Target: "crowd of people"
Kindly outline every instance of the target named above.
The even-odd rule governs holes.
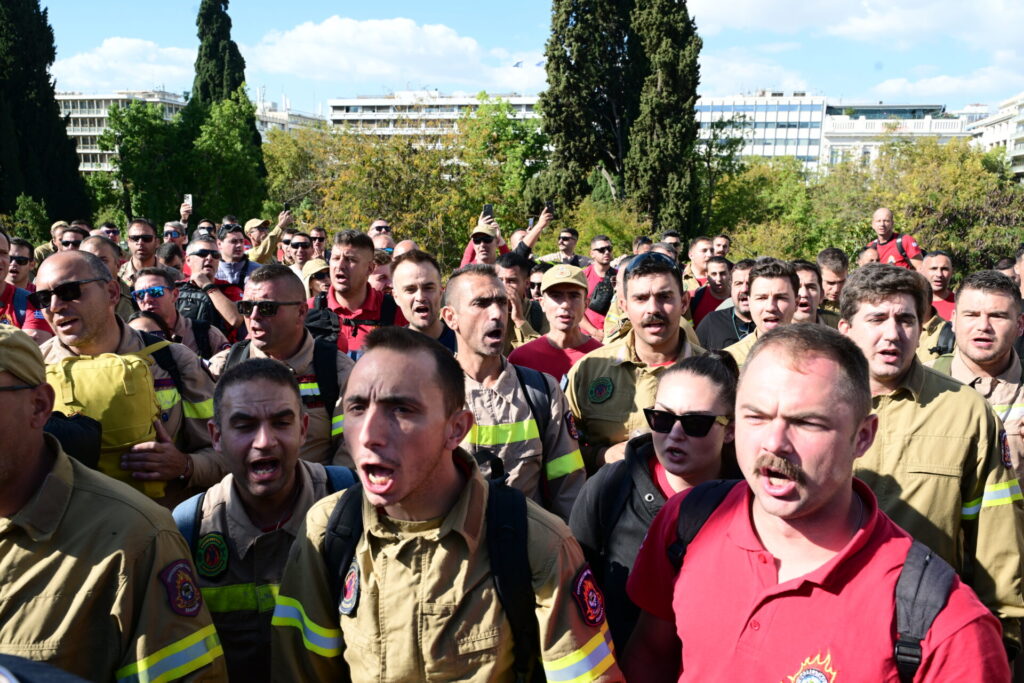
[[[856,255],[828,247],[813,262],[761,256],[733,261],[730,237],[638,236],[624,255],[605,234],[591,237],[588,255],[577,252],[579,233],[544,210],[530,227],[507,235],[486,210],[469,233],[460,267],[447,275],[435,257],[379,219],[363,230],[302,226],[285,209],[275,220],[194,219],[185,203],[178,218],[161,226],[139,217],[126,225],[56,222],[43,246],[0,231],[0,434],[0,664],[25,680],[160,681],[492,680],[553,681],[791,680],[1010,681],[1021,649],[1024,438],[1024,311],[1021,280],[1024,251],[954,281],[953,258],[939,247],[927,252],[880,207],[870,219],[875,234]],[[557,252],[533,254],[544,231],[557,235]]]

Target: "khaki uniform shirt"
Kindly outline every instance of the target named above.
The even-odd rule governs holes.
[[[38,267],[44,260],[55,253],[58,250],[51,240],[50,240],[38,246],[34,250],[34,258]]]
[[[468,472],[468,480],[453,508],[443,518],[425,522],[403,522],[391,519],[362,499],[364,531],[356,546],[350,594],[342,593],[342,602],[353,606],[344,617],[331,597],[330,584],[338,579],[327,575],[323,554],[326,525],[341,494],[330,496],[313,505],[295,543],[281,583],[273,619],[273,679],[281,681],[343,681],[343,664],[349,665],[351,681],[405,681],[450,680],[482,682],[514,680],[512,629],[495,591],[487,546],[485,515],[489,488],[472,459],[461,450],[453,455]],[[532,571],[543,668],[548,681],[621,681],[602,609],[585,620],[574,578],[582,576],[585,562],[579,546],[564,523],[532,502],[527,502],[529,561]]]
[[[171,344],[169,348],[178,368],[184,387],[184,397],[179,393],[169,374],[154,361],[150,367],[161,411],[160,416],[164,427],[173,438],[178,449],[192,457],[193,473],[188,483],[192,487],[205,488],[220,480],[226,473],[221,457],[212,448],[207,423],[213,416],[213,383],[196,354],[180,344]],[[140,333],[117,319],[122,336],[114,354],[127,354],[139,351],[147,346]],[[71,349],[61,343],[58,337],[53,337],[40,346],[44,361],[49,364],[76,355]],[[177,480],[167,482],[167,500],[161,501],[171,505],[181,500],[183,494]],[[141,490],[141,483],[131,479],[127,471],[119,470],[104,473],[119,478]]]
[[[0,517],[0,653],[43,661],[92,681],[227,680],[219,639],[199,591],[186,546],[167,512],[141,494],[68,458],[54,437],[46,436],[47,446],[56,456],[53,467],[32,499],[11,518]]]
[[[682,282],[686,291],[692,292],[698,290],[702,285],[698,280],[692,269],[692,264],[688,263],[685,267],[682,274]]]
[[[329,410],[320,402],[310,406],[306,401],[320,394],[313,365],[314,338],[305,331],[303,342],[295,356],[281,361],[291,369],[298,379],[303,399],[303,409],[310,416],[306,438],[300,450],[300,458],[325,465],[334,464],[352,467],[354,463],[349,455],[343,439],[344,417],[341,394],[354,363],[344,352],[337,352],[336,366],[339,395],[337,403]],[[224,372],[229,350],[225,350],[215,355],[210,362],[210,370],[216,379]],[[254,345],[250,343],[248,358],[266,358],[267,356]]]
[[[270,681],[270,664],[271,619],[279,584],[291,546],[310,507],[329,493],[326,473],[321,465],[298,460],[296,483],[299,489],[290,517],[276,529],[266,532],[253,525],[241,501],[230,474],[208,490],[204,498],[194,559],[204,600],[211,614],[222,644],[230,679],[234,681]]]
[[[756,330],[741,339],[737,342],[723,349],[724,352],[728,352],[734,359],[739,367],[743,367],[753,347],[757,340],[758,334]]]
[[[936,359],[940,354],[931,352],[930,349],[934,347],[938,344],[939,336],[942,328],[947,322],[935,313],[933,309],[931,318],[923,326],[919,340],[918,348],[916,353],[917,357],[923,364]]]
[[[490,457],[500,457],[509,476],[508,483],[544,507],[566,520],[586,477],[583,460],[575,434],[575,424],[563,393],[554,379],[545,374],[551,404],[536,409],[549,411],[547,429],[541,434],[514,367],[502,358],[503,368],[495,385],[489,388],[465,375],[466,407],[473,413],[475,422],[461,445],[479,461],[486,477],[490,472]]]
[[[1012,469],[1002,462],[999,420],[981,397],[962,384],[914,361],[897,391],[873,398],[874,412],[880,417],[878,432],[870,449],[854,463],[854,474],[874,490],[881,509],[910,534],[933,549],[956,569],[962,579],[975,590],[982,602],[1002,619],[1024,617],[1022,590],[1021,553],[1024,547],[1022,494]]]
[[[1007,451],[1002,454],[1010,459],[1018,480],[1024,476],[1024,456],[1024,440],[1021,436],[1021,431],[1024,426],[1024,378],[1020,358],[1011,349],[1012,361],[1007,369],[999,377],[992,378],[976,376],[966,365],[958,352],[953,352],[950,367],[950,375],[955,379],[975,389],[990,405],[1001,420],[1005,430]]]
[[[640,360],[635,351],[634,333],[630,331],[624,338],[594,350],[578,361],[569,372],[566,393],[569,405],[579,427],[581,449],[588,467],[593,468],[599,450],[649,431],[643,409],[653,407],[659,378],[667,366],[649,367]],[[703,354],[704,349],[693,343],[685,336],[681,336],[681,345],[677,359]]]
[[[267,234],[261,243],[251,248],[247,253],[250,261],[262,264],[266,264],[274,262],[274,257],[280,239],[283,233],[283,228],[276,224]]]
[[[838,323],[841,318],[838,312],[834,312],[823,307],[820,307],[818,311],[817,322],[821,324],[825,325],[834,329],[838,329]]]
[[[131,289],[123,281],[119,280],[118,283],[120,287],[120,298],[115,308],[115,312],[122,320],[127,321],[137,309],[131,297]]]
[[[135,273],[140,269],[135,267],[133,260],[130,258],[122,264],[118,272],[118,276],[123,283],[130,288],[132,287]],[[162,266],[154,259],[153,266],[160,267],[167,271],[175,282],[187,279],[181,271],[172,267],[166,266]]]
[[[176,338],[177,343],[181,343],[198,355],[199,351],[193,328],[193,320],[183,315],[179,314],[172,332]],[[209,325],[208,335],[209,348],[215,355],[231,346],[223,332],[213,325]]]

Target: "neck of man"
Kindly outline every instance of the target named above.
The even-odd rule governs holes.
[[[634,348],[639,359],[647,366],[656,366],[674,362],[678,357],[682,346],[681,329],[677,325],[671,337],[663,342],[653,345],[646,343],[633,331],[634,337]]]
[[[431,485],[420,487],[419,491],[407,497],[398,504],[384,507],[383,511],[391,518],[404,521],[427,521],[441,518],[448,514],[457,502],[466,484],[466,476],[456,464],[451,451],[444,451],[433,471],[423,479]]]
[[[121,324],[115,315],[112,320],[103,325],[99,334],[93,339],[86,340],[79,346],[67,346],[77,355],[85,355],[92,356],[104,353],[115,353],[121,341]]]
[[[957,349],[956,353],[967,368],[975,375],[979,377],[992,378],[998,377],[1007,371],[1010,367],[1014,360],[1014,355],[1012,347],[1007,353],[999,358],[994,360],[990,363],[980,364],[972,360],[963,353],[961,349]]]
[[[35,457],[12,457],[10,462],[17,462],[18,466],[10,470],[4,478],[4,483],[0,488],[0,517],[11,517],[21,510],[34,496],[52,469],[57,454],[49,449],[41,431],[31,432],[26,436],[20,436],[18,440],[25,445],[25,454],[35,454]]]
[[[568,248],[559,248],[559,253],[563,259],[571,259],[574,255],[574,249]]]
[[[604,278],[610,270],[610,263],[606,264],[600,264],[597,260],[593,260],[591,264],[594,273]]]
[[[952,290],[948,288],[938,291],[933,291],[933,298],[935,299],[948,300],[952,294]]]
[[[361,287],[351,287],[347,293],[342,293],[334,288],[334,295],[337,302],[343,307],[350,311],[354,311],[361,307],[368,297],[370,288],[368,283],[364,283]]]
[[[702,267],[698,265],[695,261],[692,261],[690,265],[691,274],[697,278],[702,278],[702,279],[707,277],[706,266]]]
[[[294,510],[296,500],[300,491],[298,469],[301,465],[296,461],[294,474],[289,485],[272,496],[261,497],[253,496],[240,485],[233,483],[234,487],[251,522],[259,529],[272,529],[275,525],[278,529],[290,517]]]
[[[271,347],[258,348],[271,359],[282,361],[295,357],[301,349],[305,341],[306,333],[304,327],[301,332],[296,338],[283,340],[278,344]]]
[[[556,348],[561,350],[577,348],[591,338],[580,329],[579,322],[567,330],[558,330],[552,327],[545,336],[549,343]]]
[[[864,523],[867,512],[867,505],[853,490],[852,485],[848,485],[842,492],[816,512],[794,520],[786,520],[766,512],[755,499],[752,503],[752,520],[754,528],[764,547],[774,558],[780,584],[818,569],[841,551]]]
[[[141,256],[132,255],[131,260],[133,265],[136,270],[147,267],[154,267],[158,265],[154,256],[144,261]]]
[[[180,317],[176,309],[177,308],[172,308],[170,314],[164,318],[166,323],[168,327],[173,333],[178,325],[179,319]]]
[[[871,396],[880,396],[887,395],[899,388],[903,379],[910,370],[909,368],[894,379],[878,380],[872,376],[870,380]]]
[[[502,371],[502,357],[500,353],[492,355],[483,355],[470,350],[458,354],[457,359],[465,374],[475,381],[489,387],[495,384]],[[462,349],[468,346],[460,341],[457,348]]]
[[[750,323],[751,319],[749,312],[744,313],[738,306],[734,305],[733,308],[733,312],[736,318],[737,318],[745,323]]]
[[[444,330],[444,325],[440,318],[438,318],[426,327],[422,328],[418,328],[411,324],[408,326],[412,329],[434,339],[439,339]]]

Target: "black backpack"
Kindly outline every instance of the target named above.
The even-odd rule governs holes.
[[[198,354],[203,359],[209,360],[213,354],[213,350],[210,344],[209,333],[212,326],[209,322],[202,320],[198,320],[192,319],[192,330],[195,338]]]
[[[385,294],[382,301],[380,320],[350,319],[341,320],[337,314],[327,306],[327,292],[320,292],[314,299],[313,305],[307,312],[305,323],[306,329],[316,338],[321,338],[336,342],[342,325],[353,328],[352,333],[360,326],[372,327],[393,325],[395,320],[398,307],[392,295]]]
[[[944,355],[951,354],[955,346],[955,335],[951,321],[945,321],[940,329],[936,345],[928,349],[929,353],[936,354],[940,356]]]
[[[902,239],[903,235],[899,233],[894,232],[890,240],[895,239],[896,243],[897,249],[904,261],[909,265],[911,262],[907,255]],[[869,247],[873,247],[877,250],[879,246],[879,242],[877,238],[868,244]]]
[[[545,680],[542,669],[537,666],[540,654],[540,636],[535,611],[536,603],[528,554],[527,505],[524,494],[506,484],[503,469],[498,460],[497,469],[492,469],[486,513],[488,555],[498,597],[512,627],[515,679],[517,683],[539,683]],[[347,489],[338,501],[328,521],[323,554],[335,604],[339,604],[347,572],[354,559],[355,550],[363,529],[361,484],[357,483]]]
[[[935,618],[946,605],[956,573],[952,567],[925,545],[914,540],[910,548],[895,588],[897,640],[894,646],[894,657],[900,680],[904,683],[911,683],[922,661],[921,642],[927,634]],[[712,480],[694,487],[680,504],[676,539],[667,550],[668,557],[678,573],[689,544],[739,480]]]
[[[231,329],[213,304],[208,294],[190,283],[179,283],[179,296],[176,306],[178,313],[194,321],[198,321],[215,326],[227,335],[231,334]],[[197,342],[199,337],[197,332]]]
[[[312,364],[319,391],[318,395],[302,396],[303,403],[308,409],[322,406],[329,416],[333,415],[334,408],[340,395],[340,388],[337,377],[337,358],[338,350],[335,343],[321,338],[314,338],[313,360]],[[249,358],[250,339],[235,343],[231,348],[226,359],[224,371]]]

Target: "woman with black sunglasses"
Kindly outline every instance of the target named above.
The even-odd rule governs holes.
[[[632,438],[627,444],[624,460],[605,465],[583,487],[570,515],[570,527],[581,545],[605,596],[609,625],[617,651],[623,651],[640,613],[626,593],[626,582],[648,527],[667,499],[676,493],[712,479],[740,477],[733,446],[733,419],[738,369],[729,355],[710,354],[680,360],[661,375],[654,406],[644,412],[652,432]]]

